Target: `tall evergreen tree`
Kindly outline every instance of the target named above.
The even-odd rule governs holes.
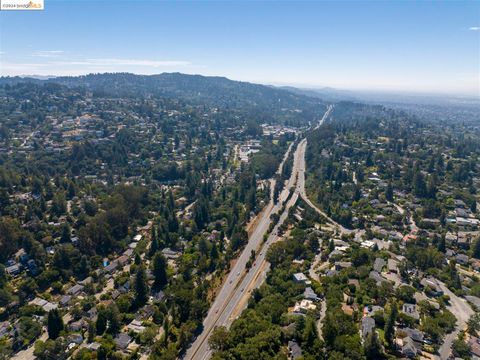
[[[437,188],[436,183],[435,176],[430,176],[427,187],[427,195],[429,198],[434,199],[436,198]]]
[[[280,178],[277,178],[276,182],[275,183],[273,196],[273,200],[274,204],[277,204],[279,200],[279,196],[281,192],[281,190],[283,186],[282,182]]]
[[[446,251],[446,247],[445,234],[442,234],[442,235],[439,240],[437,247],[440,252],[445,253]]]
[[[137,253],[135,253],[134,262],[135,265],[140,265],[142,260],[141,259],[140,255]]]
[[[155,279],[154,282],[154,287],[156,290],[160,290],[164,288],[168,283],[167,270],[167,262],[164,256],[158,251],[153,258],[153,274]]]
[[[62,234],[61,239],[60,241],[64,243],[72,241],[71,240],[71,234],[70,225],[69,227],[68,223],[65,223],[62,228]]]
[[[308,348],[312,348],[314,344],[314,343],[318,338],[317,331],[315,323],[312,318],[308,317],[305,323],[305,327],[303,331],[303,341]]]
[[[169,210],[172,211],[175,209],[175,202],[173,194],[171,190],[170,190],[168,194],[168,198],[167,205]]]
[[[361,199],[361,195],[362,195],[360,186],[356,185],[355,184],[354,191],[353,200],[355,201],[359,201]]]
[[[378,338],[376,331],[372,331],[367,337],[364,344],[365,354],[367,360],[377,360],[382,359],[384,358],[383,354],[382,347]]]
[[[416,169],[414,173],[413,180],[413,191],[415,195],[419,197],[423,197],[425,196],[427,191],[425,181],[423,176],[420,170]]]
[[[68,199],[71,200],[74,196],[75,198],[76,193],[75,186],[73,182],[69,182],[68,191]]]
[[[145,270],[143,266],[139,266],[139,267],[136,274],[135,281],[135,302],[138,307],[142,306],[147,302],[148,298],[148,290],[146,274]]]
[[[392,348],[394,344],[394,340],[395,324],[397,316],[397,306],[395,302],[390,303],[390,311],[388,314],[387,320],[386,320],[384,329],[385,339],[388,345]]]
[[[473,245],[473,249],[472,254],[474,258],[479,259],[480,259],[480,237],[478,237],[474,243]]]
[[[218,248],[215,242],[212,245],[211,251],[210,252],[210,256],[211,260],[217,260],[218,258]]]
[[[102,345],[100,347],[97,352],[97,360],[106,360],[107,358],[108,352],[106,348]]]
[[[80,258],[79,275],[82,277],[86,277],[88,274],[90,270],[90,267],[87,256],[86,255],[82,255],[81,260]]]
[[[97,335],[101,335],[106,331],[107,325],[108,320],[106,310],[102,307],[100,307],[98,311],[96,323],[95,328],[96,326],[96,333]]]
[[[47,328],[48,334],[50,339],[54,340],[58,337],[60,333],[64,328],[63,320],[58,310],[54,309],[49,311],[48,315]]]
[[[159,245],[157,236],[157,232],[155,226],[152,226],[151,241],[150,247],[149,250],[149,256],[152,257],[153,257],[159,248]]]
[[[394,200],[393,193],[393,187],[391,182],[389,182],[386,189],[385,196],[388,201],[392,202]]]
[[[116,304],[114,303],[113,303],[109,306],[108,311],[108,333],[115,335],[120,331],[121,326],[120,317],[120,313],[118,308]]]
[[[164,331],[164,345],[166,346],[168,343],[168,341],[170,333],[170,323],[168,317],[169,316],[165,316],[163,325]]]
[[[92,320],[88,324],[88,336],[87,341],[88,343],[92,343],[94,341],[96,333],[95,325]]]

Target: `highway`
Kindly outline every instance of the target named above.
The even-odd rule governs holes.
[[[302,181],[303,184],[300,193],[301,198],[313,209],[322,216],[329,222],[333,224],[339,230],[340,234],[349,234],[356,231],[354,231],[346,228],[331,218],[322,210],[317,207],[307,196],[305,191],[304,182],[304,178]]]
[[[297,188],[300,197],[313,209],[322,216],[329,222],[339,229],[341,234],[348,234],[354,232],[354,230],[347,229],[340,224],[335,221],[331,218],[323,211],[314,204],[308,197],[306,193],[305,186],[305,171],[306,167],[305,162],[305,155],[307,143],[307,139],[303,139],[299,145],[300,149],[299,162],[299,168],[302,169],[299,173]],[[318,129],[326,120],[330,115],[334,108],[334,105],[329,105],[326,112],[318,123],[314,129]]]
[[[205,360],[211,358],[212,352],[208,345],[208,338],[215,327],[220,326],[229,327],[233,321],[237,318],[246,307],[252,290],[259,287],[265,280],[270,266],[266,259],[266,253],[270,245],[281,238],[278,234],[279,228],[288,216],[288,211],[300,197],[312,208],[337,228],[340,234],[348,234],[355,231],[347,229],[332,219],[314,204],[307,196],[305,189],[305,156],[307,141],[305,137],[298,144],[295,150],[291,177],[286,183],[277,204],[273,204],[272,199],[261,214],[248,242],[228,276],[211,307],[207,316],[204,321],[204,329],[188,350],[184,358],[190,360]],[[457,297],[444,287],[445,292],[451,296],[449,308],[457,317],[457,326],[454,332],[446,336],[444,343],[439,350],[439,359],[444,360],[450,355],[452,343],[458,333],[462,329],[473,311],[464,300]],[[269,235],[263,244],[264,235],[267,234],[271,222],[270,215],[281,212],[284,202],[285,206],[278,222]],[[245,265],[249,259],[252,250],[256,250],[256,259],[251,269],[247,271]],[[330,105],[322,118],[314,129],[318,129],[330,115],[334,105]],[[279,173],[293,146],[290,146],[277,172]],[[320,336],[322,319],[317,324]],[[312,266],[310,274],[316,275]],[[327,304],[322,304],[323,314]],[[271,180],[272,190],[274,185],[274,180]],[[293,194],[289,191],[294,187]]]
[[[277,240],[278,227],[285,220],[288,215],[288,208],[292,206],[296,201],[298,195],[294,195],[288,202],[286,209],[281,215],[278,223],[265,243],[262,245],[264,236],[268,231],[271,221],[270,216],[280,211],[283,203],[288,197],[290,192],[289,189],[295,184],[297,171],[295,169],[295,160],[292,172],[292,174],[279,197],[279,201],[276,205],[271,201],[261,214],[247,244],[228,275],[223,285],[210,308],[203,324],[203,331],[196,339],[185,355],[184,359],[207,359],[211,356],[211,351],[208,346],[208,339],[215,326],[226,326],[230,324],[232,320],[231,316],[237,308],[245,293],[245,289],[250,283],[258,281],[261,274],[261,267],[265,272],[264,266],[266,250],[271,243]],[[255,265],[247,272],[245,266],[249,259],[253,249],[257,254]],[[288,154],[292,147],[290,147],[284,157],[284,161],[288,158]],[[280,173],[283,166],[283,161],[277,172]],[[298,148],[293,159],[299,158],[297,157]]]
[[[314,129],[316,130],[317,129],[322,125],[331,114],[334,108],[334,105],[329,105],[327,108],[327,110],[320,121],[318,123],[315,127]]]
[[[288,211],[296,202],[300,194],[304,193],[304,183],[306,139],[302,139],[295,150],[291,176],[286,182],[277,204],[271,200],[260,216],[246,246],[232,268],[209,310],[203,324],[203,330],[195,340],[185,354],[184,359],[189,360],[202,360],[209,359],[213,352],[208,345],[208,339],[214,328],[220,326],[229,326],[240,312],[246,307],[248,298],[252,289],[259,286],[265,280],[269,267],[266,257],[266,253],[269,246],[280,238],[278,234],[279,228],[288,216]],[[268,233],[271,222],[270,216],[281,211],[284,203],[288,200],[278,222],[269,235],[263,244],[264,235]],[[246,265],[250,257],[252,250],[256,250],[256,258],[251,269],[247,272]],[[292,148],[290,145],[277,172],[279,174]],[[319,123],[323,123],[334,107],[330,105]],[[292,195],[289,190],[295,186],[295,190]]]
[[[339,229],[341,234],[345,233],[346,235],[354,231],[349,229],[348,229],[343,226],[335,221],[331,218],[323,211],[316,206],[308,197],[306,193],[305,186],[305,153],[307,144],[307,140],[305,139],[298,145],[302,148],[300,150],[302,155],[299,160],[300,162],[299,167],[304,170],[299,172],[297,187],[300,197],[313,209],[322,216],[329,222]]]

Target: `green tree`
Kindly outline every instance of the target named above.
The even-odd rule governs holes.
[[[478,336],[477,335],[480,330],[480,312],[477,312],[470,317],[467,323],[467,329],[468,333],[474,336]]]
[[[446,251],[446,247],[445,234],[443,234],[440,238],[437,247],[438,251],[445,253]]]
[[[367,360],[376,360],[383,359],[384,357],[382,347],[377,334],[376,331],[372,331],[367,337],[364,344],[364,349]]]
[[[137,306],[138,307],[142,306],[147,302],[148,298],[148,289],[146,275],[145,270],[143,266],[139,266],[136,274],[135,281],[135,302]]]
[[[476,258],[476,259],[480,259],[480,237],[478,237],[474,243],[473,246],[472,252],[472,256]]]
[[[391,182],[389,182],[386,189],[385,196],[388,201],[393,202],[394,199],[393,194],[393,187]]]
[[[94,325],[93,321],[89,321],[88,326],[88,335],[87,342],[90,343],[94,341],[96,333],[95,324]]]
[[[164,288],[168,283],[167,270],[167,262],[165,258],[161,252],[157,252],[153,259],[153,263],[154,287],[156,290],[160,290]]]
[[[105,308],[103,307],[99,307],[98,310],[97,318],[96,323],[96,333],[97,335],[101,335],[106,331],[108,319],[107,313]]]
[[[66,243],[71,241],[71,232],[70,227],[67,222],[62,226],[62,231],[61,242]]]
[[[197,201],[194,206],[193,209],[193,218],[196,224],[198,229],[203,229],[203,228],[208,222],[210,218],[210,212],[208,202],[205,198],[206,197],[201,196]]]
[[[21,234],[19,221],[9,217],[0,217],[0,261],[2,262],[6,260],[13,252],[17,250]]]
[[[86,277],[88,274],[90,270],[90,267],[87,256],[85,255],[83,255],[80,260],[79,268],[78,271],[78,275],[82,278]]]
[[[453,354],[457,357],[459,357],[463,359],[469,359],[471,358],[470,353],[471,350],[469,345],[465,340],[465,334],[462,330],[458,335],[457,339],[453,342],[452,346]]]
[[[70,199],[71,200],[76,194],[75,184],[71,181],[69,182],[68,191],[68,199]]]
[[[60,333],[64,328],[63,320],[58,310],[57,309],[53,309],[49,311],[48,316],[47,327],[49,338],[54,340],[58,337]]]
[[[139,254],[137,253],[135,253],[134,260],[134,264],[136,265],[140,265],[142,261],[142,260]]]
[[[213,270],[215,267],[216,262],[219,257],[218,248],[216,243],[213,243],[210,251],[211,269]]]
[[[159,248],[159,245],[157,236],[157,232],[155,226],[152,226],[151,241],[150,247],[149,250],[149,256],[152,257],[155,255]]]
[[[31,318],[32,317],[22,316],[19,320],[16,328],[18,332],[19,340],[24,344],[22,345],[27,345],[33,342],[42,332],[42,328],[41,324]]]
[[[316,327],[316,325],[314,321],[311,317],[307,317],[305,324],[305,327],[302,335],[303,339],[303,343],[305,344],[307,348],[311,349],[313,346],[315,341],[318,337]]]
[[[332,238],[329,242],[328,247],[328,251],[331,252],[335,249],[335,247],[333,239]]]
[[[388,316],[385,322],[384,332],[385,334],[385,339],[388,345],[392,348],[394,344],[394,340],[395,324],[397,316],[397,306],[395,302],[390,303],[390,310],[388,314]]]
[[[65,198],[65,194],[62,192],[58,193],[56,193],[52,200],[52,205],[51,210],[54,215],[59,216],[60,216],[66,213],[67,207],[66,199]]]
[[[221,327],[215,327],[208,341],[210,348],[216,351],[222,351],[227,349],[231,346],[229,337],[229,333],[227,329],[223,326],[219,326]]]
[[[163,325],[164,331],[164,345],[165,347],[168,343],[168,341],[170,333],[170,323],[168,317],[169,316],[165,316]]]
[[[121,326],[120,317],[120,313],[116,304],[112,303],[109,307],[108,310],[108,333],[115,335],[120,331]]]
[[[0,339],[0,359],[10,359],[12,354],[12,346],[11,341],[8,340],[5,336]]]
[[[108,351],[106,347],[102,345],[98,350],[97,353],[97,360],[106,360],[108,355]]]
[[[414,174],[413,181],[413,191],[415,195],[419,197],[423,197],[425,196],[427,191],[425,181],[423,176],[420,170],[416,169]]]

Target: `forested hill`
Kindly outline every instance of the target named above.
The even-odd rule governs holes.
[[[55,83],[67,86],[71,88],[82,88],[93,92],[94,97],[163,97],[179,99],[192,104],[202,104],[224,108],[241,109],[246,111],[259,113],[266,112],[279,120],[291,120],[296,123],[312,121],[325,110],[324,104],[321,100],[280,89],[262,85],[230,80],[224,77],[211,77],[196,75],[189,75],[178,73],[164,73],[156,75],[137,75],[129,73],[105,73],[74,77],[60,77],[43,80],[29,78],[9,77],[0,78],[0,84],[13,84],[21,82],[31,82],[39,84]]]

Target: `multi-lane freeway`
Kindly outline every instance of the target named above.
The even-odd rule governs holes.
[[[255,227],[251,234],[247,245],[234,265],[211,307],[203,325],[203,331],[188,350],[184,358],[190,360],[205,360],[210,358],[212,351],[208,345],[208,338],[216,326],[230,326],[233,321],[246,306],[249,297],[252,290],[260,286],[265,279],[270,266],[266,260],[266,252],[270,245],[279,239],[279,228],[288,216],[288,211],[297,201],[300,197],[311,207],[337,228],[340,233],[351,233],[352,230],[347,229],[333,220],[313,203],[307,196],[305,189],[305,156],[307,141],[305,137],[298,144],[295,150],[291,177],[286,182],[277,204],[271,201],[260,215]],[[452,296],[451,309],[455,314],[461,314],[456,331],[446,337],[445,342],[440,349],[438,358],[442,360],[449,356],[452,341],[465,324],[472,311],[470,307],[459,298]],[[264,235],[268,233],[271,222],[270,216],[275,213],[280,215],[279,220],[264,242]],[[318,129],[330,115],[334,105],[330,105],[322,118],[313,129]],[[254,264],[248,271],[245,266],[250,257],[252,250],[256,250],[256,256]],[[282,167],[292,149],[290,146],[276,174],[281,173]],[[271,186],[273,190],[275,180],[271,179]],[[312,266],[311,272],[316,275]],[[325,303],[322,307],[324,313],[325,309]],[[449,289],[444,289],[447,294]]]
[[[246,301],[252,289],[259,286],[265,278],[269,266],[266,260],[266,253],[269,246],[279,239],[279,228],[288,216],[288,211],[296,202],[299,196],[305,193],[304,183],[306,139],[302,139],[298,144],[295,150],[291,176],[286,182],[277,204],[271,200],[260,216],[246,246],[232,268],[209,310],[203,324],[203,330],[195,340],[186,353],[184,359],[190,360],[204,360],[209,358],[212,352],[208,345],[208,339],[215,327],[220,326],[229,326],[237,315],[246,305]],[[279,220],[264,242],[264,236],[269,230],[272,214],[280,214]],[[253,265],[248,271],[245,266],[251,255],[252,249],[257,254]],[[330,105],[319,123],[323,123],[334,107]],[[290,147],[284,158],[285,162],[292,147]],[[284,162],[283,161],[277,173],[280,173]],[[290,190],[295,186],[292,194]]]
[[[334,108],[334,105],[329,105],[327,108],[327,110],[323,116],[314,128],[314,129],[318,129],[326,120],[331,114]]]
[[[307,144],[307,140],[305,139],[300,142],[299,147],[300,154],[299,159],[300,164],[298,165],[300,169],[303,169],[299,173],[297,184],[297,188],[300,196],[306,203],[329,222],[339,229],[340,233],[345,233],[347,234],[352,232],[353,230],[348,229],[341,225],[331,218],[323,211],[316,206],[308,197],[306,193],[305,186],[305,153]]]
[[[263,243],[264,235],[267,233],[271,223],[271,215],[279,212],[282,207],[282,203],[288,198],[290,186],[293,186],[296,176],[295,163],[292,175],[285,185],[284,189],[279,197],[279,201],[276,205],[271,201],[259,216],[260,216],[246,246],[232,268],[209,310],[203,324],[203,331],[196,339],[185,355],[185,359],[207,359],[211,356],[211,351],[208,346],[208,339],[214,327],[228,325],[231,321],[231,315],[236,309],[242,298],[245,293],[245,288],[253,281],[257,281],[260,274],[261,264],[264,262],[266,250],[271,243],[275,240],[272,236],[278,232],[278,225],[274,229],[265,243]],[[252,250],[256,251],[257,257],[253,267],[247,272],[246,265],[251,255]],[[279,225],[286,218],[287,214],[284,210],[280,218]],[[294,203],[293,198],[288,202],[287,207]],[[284,159],[288,157],[287,153]]]

